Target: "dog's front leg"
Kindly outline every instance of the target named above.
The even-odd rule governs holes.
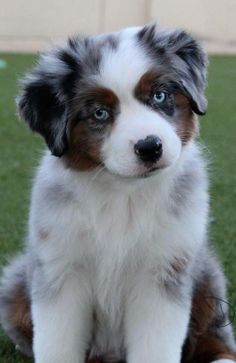
[[[127,363],[179,363],[181,359],[181,352],[187,330],[189,319],[190,304],[181,302],[178,298],[171,296],[171,293],[163,290],[158,291],[156,286],[152,288],[146,286],[146,288],[140,288],[135,297],[128,303],[126,321],[127,353]]]
[[[32,305],[32,313],[34,329],[34,337],[33,346],[35,361],[37,363],[84,363],[86,351],[88,347],[91,330],[91,305],[89,297],[86,291],[80,284],[77,278],[72,278],[65,282],[56,296],[43,296],[33,298]]]

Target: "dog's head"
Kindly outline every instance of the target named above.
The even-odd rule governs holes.
[[[70,167],[82,170],[89,170],[103,164],[109,172],[125,176],[143,176],[154,170],[168,167],[177,161],[185,145],[197,134],[198,128],[197,116],[205,113],[207,104],[204,95],[206,76],[207,57],[197,41],[183,31],[174,31],[164,30],[155,25],[151,25],[141,28],[131,28],[115,33],[94,37],[69,39],[65,46],[56,48],[41,56],[37,65],[27,76],[23,83],[22,91],[18,98],[19,112],[33,130],[41,134],[44,138],[53,155],[63,158]]]

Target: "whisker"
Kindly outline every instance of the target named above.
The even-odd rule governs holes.
[[[100,163],[95,170],[98,170],[94,172],[96,173],[92,175],[88,182],[87,188],[86,191],[85,199],[87,199],[87,197],[89,194],[94,182],[102,172],[104,169],[105,171],[105,166],[101,163]]]
[[[90,181],[91,183],[95,181],[96,178],[100,175],[103,170],[105,170],[105,167],[101,162],[98,167],[95,169],[98,169],[96,173],[90,178]]]

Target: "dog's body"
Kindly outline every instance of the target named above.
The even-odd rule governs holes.
[[[208,216],[208,187],[205,166],[199,146],[195,140],[198,129],[196,113],[203,114],[207,105],[203,96],[206,74],[206,57],[197,43],[185,33],[164,31],[154,26],[144,28],[134,28],[107,36],[69,41],[66,47],[45,55],[25,83],[19,102],[20,113],[34,130],[42,134],[53,154],[46,153],[39,168],[33,189],[29,223],[29,235],[25,253],[5,269],[0,296],[0,315],[3,326],[12,339],[27,353],[31,353],[32,323],[34,328],[33,349],[36,363],[83,363],[85,359],[99,357],[105,361],[125,360],[129,363],[150,362],[178,363],[182,360],[208,363],[221,359],[235,359],[234,352],[235,348],[231,329],[228,324],[227,305],[223,305],[224,315],[220,316],[225,295],[225,281],[219,265],[209,248],[207,240]]]

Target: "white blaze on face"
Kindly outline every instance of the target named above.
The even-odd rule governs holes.
[[[119,42],[117,50],[107,50],[107,54],[103,54],[103,60],[101,64],[99,82],[101,85],[110,89],[116,94],[120,102],[120,111],[116,119],[111,132],[105,140],[102,149],[103,161],[107,169],[114,173],[124,176],[135,176],[142,175],[154,168],[161,168],[169,166],[176,162],[180,155],[181,151],[181,142],[175,131],[173,126],[159,113],[146,106],[137,100],[134,95],[134,89],[141,77],[153,66],[151,61],[136,41],[132,31],[130,36],[124,35]],[[150,166],[140,161],[134,151],[134,146],[139,140],[143,140],[149,135],[154,135],[161,139],[162,143],[163,151],[161,158]]]
[[[141,77],[152,65],[151,59],[147,57],[141,47],[139,47],[135,36],[134,31],[138,31],[139,28],[133,28],[122,31],[118,36],[118,41],[117,48],[113,49],[109,47],[104,49],[104,51],[100,66],[100,75],[98,81],[105,87],[112,89],[117,95],[121,101],[127,97],[132,95],[136,84]]]
[[[144,106],[134,99],[124,104],[121,103],[120,113],[116,121],[111,133],[104,142],[102,151],[104,163],[108,170],[121,175],[130,176],[141,175],[148,171],[148,167],[138,159],[137,155],[134,152],[134,146],[138,141],[146,138],[147,136],[152,135],[158,136],[162,140],[163,153],[161,158],[152,166],[149,165],[149,169],[156,167],[161,168],[169,166],[176,162],[180,155],[181,149],[181,142],[174,129],[162,116]]]

